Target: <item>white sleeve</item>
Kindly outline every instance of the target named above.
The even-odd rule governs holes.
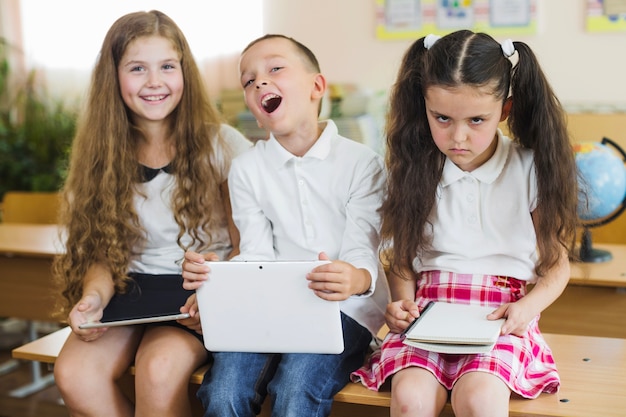
[[[382,202],[385,179],[385,172],[381,159],[371,159],[369,163],[363,167],[363,172],[354,176],[360,180],[355,183],[351,190],[349,202],[346,208],[346,227],[339,259],[350,263],[357,268],[366,268],[371,274],[371,287],[361,296],[369,296],[375,291],[377,279],[386,277],[379,277],[379,260],[378,253],[380,242],[380,228],[381,222],[379,209]]]
[[[252,151],[234,159],[228,178],[229,190],[232,208],[233,220],[240,233],[240,241],[239,248],[241,253],[232,260],[275,260],[275,255],[273,244],[273,236],[272,225],[265,215],[259,203],[259,198],[254,187],[257,171],[253,162],[254,156]]]

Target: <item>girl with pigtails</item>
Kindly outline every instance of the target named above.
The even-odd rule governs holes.
[[[552,354],[538,327],[539,314],[560,296],[569,279],[569,256],[576,238],[577,174],[563,110],[528,44],[507,40],[501,44],[487,34],[461,30],[440,38],[430,35],[415,42],[405,54],[390,99],[386,131],[388,150],[386,162],[389,176],[387,193],[382,208],[382,234],[390,257],[389,281],[393,300],[386,309],[386,323],[391,331],[367,364],[352,374],[352,378],[377,391],[387,380],[391,381],[391,416],[438,416],[449,398],[456,416],[507,416],[511,392],[527,398],[558,391],[560,381]],[[430,301],[482,305],[494,308],[488,319],[505,319],[496,346],[487,354],[452,355],[431,352],[403,344],[401,333]],[[499,123],[507,119],[510,139],[499,128]]]

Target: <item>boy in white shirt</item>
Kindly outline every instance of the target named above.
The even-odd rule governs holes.
[[[240,255],[233,259],[275,260],[330,259],[331,263],[317,267],[308,274],[309,286],[321,299],[341,301],[345,350],[338,355],[213,352],[214,361],[198,393],[208,416],[249,416],[258,413],[267,394],[271,397],[273,416],[329,416],[334,395],[349,381],[349,375],[363,363],[371,341],[384,322],[384,312],[389,299],[387,282],[378,257],[380,220],[378,210],[381,204],[385,176],[382,158],[368,147],[340,136],[333,121],[318,122],[319,107],[326,89],[326,81],[312,52],[299,42],[282,35],[267,35],[254,41],[243,51],[240,61],[240,73],[246,104],[260,125],[270,132],[270,140],[257,142],[256,146],[233,161],[228,179],[234,220],[240,232]],[[197,288],[208,275],[210,265],[203,264],[204,259],[216,259],[211,254],[201,255],[189,251],[183,266],[187,289]]]

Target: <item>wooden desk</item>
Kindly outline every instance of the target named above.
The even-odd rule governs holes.
[[[563,334],[621,338],[626,338],[626,327],[624,323],[626,319],[626,245],[614,244],[599,244],[594,244],[594,248],[608,250],[612,255],[612,259],[606,262],[592,263],[571,262],[571,277],[568,285],[559,298],[542,313],[540,327],[543,332]]]
[[[62,248],[59,238],[59,228],[55,225],[47,225],[0,223],[0,317],[15,317],[33,320],[51,320],[50,314],[53,304],[50,268],[53,256],[61,252]],[[588,286],[622,288],[626,288],[626,245],[612,244],[594,244],[595,248],[609,250],[613,256],[612,261],[601,263],[572,263],[570,284],[576,286]]]
[[[614,244],[594,244],[594,248],[606,250],[612,254],[612,259],[606,262],[590,263],[571,262],[571,275],[569,283],[576,285],[582,285],[612,287],[622,288],[626,288],[626,245]]]
[[[51,267],[53,256],[61,252],[62,248],[59,237],[59,227],[55,225],[23,224],[14,223],[0,223],[0,317],[15,317],[31,320],[52,321],[51,313],[54,305],[52,286]]]

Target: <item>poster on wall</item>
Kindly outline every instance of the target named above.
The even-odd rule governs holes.
[[[378,38],[387,40],[400,39],[415,39],[431,33],[442,35],[455,30],[466,29],[488,33],[494,36],[501,35],[527,35],[536,33],[536,0],[376,0],[377,16],[376,33]]]
[[[587,5],[586,20],[586,28],[588,32],[626,32],[626,0],[585,0]]]

